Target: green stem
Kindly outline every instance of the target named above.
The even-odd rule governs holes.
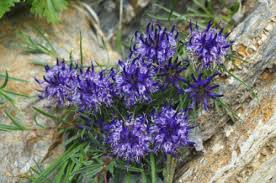
[[[156,183],[157,182],[156,177],[156,167],[154,166],[156,166],[155,162],[155,158],[153,153],[150,154],[150,158],[151,172],[151,177],[152,183]]]
[[[173,180],[176,166],[176,162],[175,157],[174,159],[171,155],[167,155],[167,165],[166,169],[165,182],[168,183],[173,183]]]
[[[83,66],[83,51],[82,38],[82,34],[80,30],[80,57],[81,69]]]
[[[147,183],[147,178],[144,171],[143,170],[141,174],[142,178],[142,182],[144,183]]]
[[[129,171],[126,176],[126,180],[124,180],[128,183],[131,183],[131,177]]]

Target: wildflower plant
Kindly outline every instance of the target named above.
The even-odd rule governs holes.
[[[63,129],[68,141],[66,145],[66,154],[58,161],[67,162],[64,169],[72,167],[69,181],[67,176],[60,172],[59,181],[80,182],[91,180],[98,182],[126,182],[136,178],[141,182],[149,180],[154,183],[159,179],[172,183],[175,166],[168,166],[169,162],[175,162],[183,150],[195,148],[191,136],[193,129],[197,124],[191,117],[194,111],[206,110],[212,110],[214,102],[222,96],[217,80],[220,71],[217,67],[224,64],[226,55],[232,43],[222,31],[213,27],[211,21],[204,30],[191,26],[189,34],[185,36],[177,31],[175,27],[166,28],[156,23],[149,23],[144,32],[136,32],[133,41],[128,58],[123,61],[119,61],[114,67],[98,68],[92,65],[85,69],[83,67],[57,60],[57,65],[50,67],[46,65],[43,80],[37,80],[40,87],[40,99],[47,99],[54,105],[65,111],[63,115],[70,125]],[[52,169],[32,177],[37,182],[56,175]],[[157,170],[164,169],[162,176],[162,172]],[[52,117],[58,121],[58,117]],[[76,164],[76,160],[82,163]],[[56,169],[60,166],[56,164]]]

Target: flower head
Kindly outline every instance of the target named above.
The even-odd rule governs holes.
[[[69,102],[72,97],[76,91],[78,84],[76,81],[77,73],[76,68],[73,68],[72,64],[71,66],[66,65],[64,61],[60,62],[58,59],[56,65],[51,68],[52,67],[46,66],[45,67],[45,74],[42,81],[38,80],[36,80],[40,85],[42,88],[41,92],[39,96],[40,98],[44,99],[46,98],[54,103],[58,106],[70,105],[71,103]]]
[[[204,31],[200,31],[196,25],[193,29],[191,21],[190,24],[190,38],[188,43],[187,44],[187,48],[196,56],[197,56],[201,63],[202,68],[208,68],[216,64],[221,64],[222,59],[226,54],[229,48],[232,44],[233,42],[227,40],[228,34],[223,35],[223,30],[222,28],[219,32],[216,28],[211,28],[213,24],[211,20]]]
[[[153,139],[154,151],[159,151],[163,152],[167,154],[175,154],[177,151],[177,149],[190,145],[191,143],[189,140],[189,133],[191,128],[188,124],[188,117],[186,111],[177,112],[171,107],[163,107],[160,112],[154,114],[152,118],[153,124],[154,125],[150,127],[150,135],[151,133]]]
[[[96,72],[93,66],[88,68],[85,72],[81,72],[78,77],[79,86],[78,88],[78,92],[75,96],[73,100],[76,105],[82,110],[89,110],[94,109],[96,112],[100,105],[110,106],[112,104],[113,98],[113,86],[112,79],[110,74],[108,74],[108,71],[103,70],[99,72]]]
[[[212,85],[211,83],[214,77],[218,75],[217,73],[204,79],[202,78],[203,74],[199,74],[198,78],[195,78],[193,74],[192,76],[193,82],[187,83],[188,85],[188,87],[184,90],[192,101],[192,103],[191,107],[194,108],[195,106],[203,103],[205,111],[206,110],[208,110],[208,99],[210,98],[214,99],[218,97],[222,97],[222,95],[214,93],[214,90],[220,86],[218,85]]]
[[[140,56],[149,62],[153,62],[162,63],[168,59],[173,57],[176,51],[177,43],[178,32],[176,31],[174,26],[169,32],[166,28],[163,28],[158,24],[149,23],[147,26],[146,31],[145,33],[137,32],[135,34],[134,46],[131,49],[131,54],[137,56],[135,57]]]
[[[121,158],[128,161],[134,161],[138,162],[140,158],[144,156],[149,152],[150,138],[148,134],[147,121],[145,117],[143,116],[138,116],[140,117],[133,118],[129,118],[125,121],[121,120],[113,120],[110,125],[109,123],[106,127],[107,131],[107,142],[111,147],[112,152],[116,157]]]
[[[151,66],[150,64],[147,64],[143,62],[143,60],[137,58],[133,60],[125,62],[119,61],[119,64],[120,70],[115,77],[116,89],[119,96],[123,97],[124,101],[127,106],[131,106],[139,102],[146,102],[150,100],[151,99],[150,95],[158,90],[158,86],[157,82],[154,81],[155,72]]]
[[[182,72],[186,69],[188,65],[186,64],[183,65],[184,62],[182,62],[178,61],[178,57],[177,59],[173,61],[171,58],[166,64],[159,68],[158,72],[158,76],[163,77],[164,77],[163,82],[164,80],[163,87],[165,88],[169,85],[171,85],[175,87],[179,92],[183,92],[183,90],[179,83],[181,83],[185,82],[185,80],[181,75]]]

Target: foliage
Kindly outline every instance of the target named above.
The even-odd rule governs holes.
[[[48,21],[52,23],[56,23],[58,21],[59,13],[64,10],[67,6],[67,0],[32,0],[32,5],[31,12],[38,16],[45,17]]]
[[[9,109],[9,104],[11,104],[13,108],[16,108],[15,103],[15,98],[17,97],[21,97],[28,98],[28,96],[23,94],[17,93],[7,89],[6,90],[9,80],[11,80],[15,82],[27,82],[26,80],[18,79],[20,78],[10,77],[7,71],[5,74],[1,73],[0,74],[0,81],[3,80],[3,82],[1,86],[0,87],[0,105],[1,109],[2,107],[6,109],[4,113],[5,113],[5,115],[12,123],[11,125],[3,124],[0,123],[0,131],[14,131],[21,130],[19,131],[26,130],[26,128],[23,124],[8,111]]]
[[[11,7],[12,7],[17,3],[21,1],[19,0],[4,0],[0,1],[0,18],[7,12],[9,11]]]
[[[172,3],[172,9],[170,9],[158,3],[154,5],[163,11],[168,14],[165,16],[158,16],[151,14],[147,14],[151,17],[158,20],[163,21],[177,21],[175,22],[184,21],[182,20],[187,21],[193,20],[198,22],[196,23],[202,28],[206,25],[210,19],[213,19],[214,23],[217,24],[221,23],[226,31],[228,31],[232,29],[234,25],[234,22],[232,18],[235,13],[239,10],[240,6],[240,2],[239,0],[235,0],[232,2],[228,2],[225,0],[192,0],[191,5],[186,7],[188,8],[183,12],[178,12],[173,9],[176,5],[177,2]]]
[[[53,57],[57,57],[57,54],[55,49],[48,39],[45,35],[45,31],[44,33],[40,28],[34,26],[33,28],[35,36],[35,38],[32,37],[27,34],[28,33],[23,32],[19,32],[18,34],[19,38],[21,41],[21,45],[25,53],[40,54],[45,54]]]
[[[18,3],[20,2],[29,4],[31,7],[31,12],[35,15],[46,18],[46,20],[50,23],[57,23],[59,20],[59,15],[68,5],[68,0],[26,0],[28,1],[22,0],[1,0],[0,3],[0,18],[14,6]]]

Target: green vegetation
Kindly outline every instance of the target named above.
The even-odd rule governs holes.
[[[172,1],[168,7],[166,7],[159,3],[153,5],[163,11],[166,14],[162,16],[158,16],[151,14],[147,14],[152,18],[162,21],[189,21],[191,20],[195,22],[201,27],[205,27],[210,20],[213,20],[215,24],[222,23],[222,24],[226,31],[230,31],[234,26],[234,22],[232,18],[235,13],[239,10],[240,6],[240,0],[235,0],[228,5],[226,0],[192,0],[191,4],[183,12],[179,12],[175,10],[177,1]]]
[[[13,7],[18,3],[25,3],[31,7],[30,12],[37,16],[46,18],[46,20],[50,23],[57,23],[59,20],[59,16],[60,12],[64,10],[68,5],[68,0],[1,0],[0,3],[0,18],[4,16],[4,14],[8,12]]]

